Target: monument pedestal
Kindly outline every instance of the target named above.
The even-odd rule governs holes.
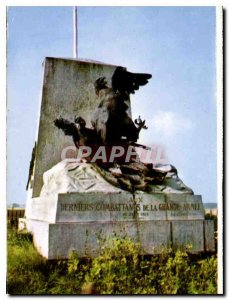
[[[141,252],[145,254],[155,254],[160,253],[162,249],[187,249],[194,253],[208,251],[215,251],[214,232],[214,225],[212,220],[204,220],[204,211],[202,203],[201,196],[182,194],[154,194],[140,193],[133,195],[127,192],[115,193],[93,192],[95,193],[76,193],[60,194],[55,197],[51,201],[41,197],[30,199],[27,203],[26,214],[27,228],[33,235],[34,239],[34,243],[41,255],[49,259],[61,259],[68,258],[71,251],[77,252],[79,257],[88,256],[98,256],[104,241],[111,239],[112,236],[121,237],[128,236],[134,241],[139,243]]]

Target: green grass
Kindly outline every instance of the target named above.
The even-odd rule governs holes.
[[[7,292],[12,295],[53,294],[69,294],[80,293],[80,286],[76,287],[76,282],[69,277],[67,273],[67,265],[66,261],[49,261],[40,256],[36,249],[34,248],[31,235],[26,233],[22,234],[18,234],[16,230],[8,229],[7,265]]]
[[[84,293],[109,294],[217,294],[217,259],[216,255],[192,255],[181,251],[173,252],[163,252],[159,255],[149,256],[142,256],[138,255],[140,247],[127,238],[121,240],[117,238],[108,241],[108,246],[103,248],[100,256],[96,258],[92,258],[82,259],[78,258],[76,253],[72,253],[69,260],[47,261],[39,255],[33,245],[31,236],[28,234],[18,234],[16,230],[8,229],[7,272],[7,293],[13,295],[50,295],[54,294],[61,295],[74,295]]]

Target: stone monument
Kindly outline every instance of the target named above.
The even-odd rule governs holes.
[[[77,252],[79,256],[98,256],[103,242],[114,236],[127,236],[140,244],[142,253],[155,254],[170,247],[174,249],[187,248],[192,252],[215,251],[214,230],[213,220],[205,220],[201,196],[196,194],[181,181],[174,165],[142,163],[136,150],[138,147],[145,149],[148,145],[139,145],[137,142],[141,129],[147,129],[145,122],[140,117],[132,121],[129,96],[147,83],[152,75],[141,73],[131,73],[122,67],[64,59],[45,58],[44,77],[38,134],[31,161],[28,185],[28,197],[26,207],[26,229],[33,234],[34,243],[39,252],[48,259],[60,259],[68,258],[71,251]],[[67,149],[71,149],[76,157],[66,157]]]

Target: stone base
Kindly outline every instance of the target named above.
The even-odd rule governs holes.
[[[214,224],[212,220],[204,220],[204,213],[201,198],[200,196],[175,194],[171,195],[159,194],[149,194],[143,193],[135,195],[127,192],[125,193],[78,193],[60,194],[52,199],[36,198],[30,199],[27,204],[26,213],[27,230],[33,234],[34,243],[40,254],[49,259],[63,259],[68,258],[71,251],[76,251],[80,257],[87,256],[98,256],[102,245],[102,241],[111,239],[113,235],[120,237],[128,236],[135,242],[140,243],[141,252],[145,254],[155,254],[159,253],[164,249],[171,248],[175,250],[180,249],[187,249],[193,253],[209,251],[215,251],[214,232]]]
[[[68,258],[71,252],[74,251],[81,257],[90,256],[94,257],[99,255],[104,240],[108,241],[112,236],[121,237],[128,236],[135,242],[139,242],[142,254],[157,254],[164,250],[171,248],[175,250],[182,249],[194,253],[210,251],[215,251],[214,241],[211,237],[214,232],[214,225],[212,221],[150,221],[136,222],[132,221],[126,222],[103,222],[71,223],[64,223],[52,224],[45,222],[33,220],[28,222],[30,229],[32,229],[35,245],[41,255],[48,259],[63,259]]]

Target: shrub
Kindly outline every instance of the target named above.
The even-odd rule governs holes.
[[[197,262],[197,264],[193,265],[193,269],[192,272],[195,277],[190,277],[190,282],[188,288],[188,293],[193,294],[216,294],[217,292],[217,260],[215,256],[211,256],[210,258],[202,259]]]
[[[92,264],[90,271],[85,278],[87,282],[95,282],[95,287],[97,292],[103,294],[130,294],[138,271],[139,263],[138,255],[139,251],[139,245],[136,245],[127,238],[121,240],[117,238],[114,238],[107,243],[107,246],[102,248],[102,252],[100,256],[93,259]]]

